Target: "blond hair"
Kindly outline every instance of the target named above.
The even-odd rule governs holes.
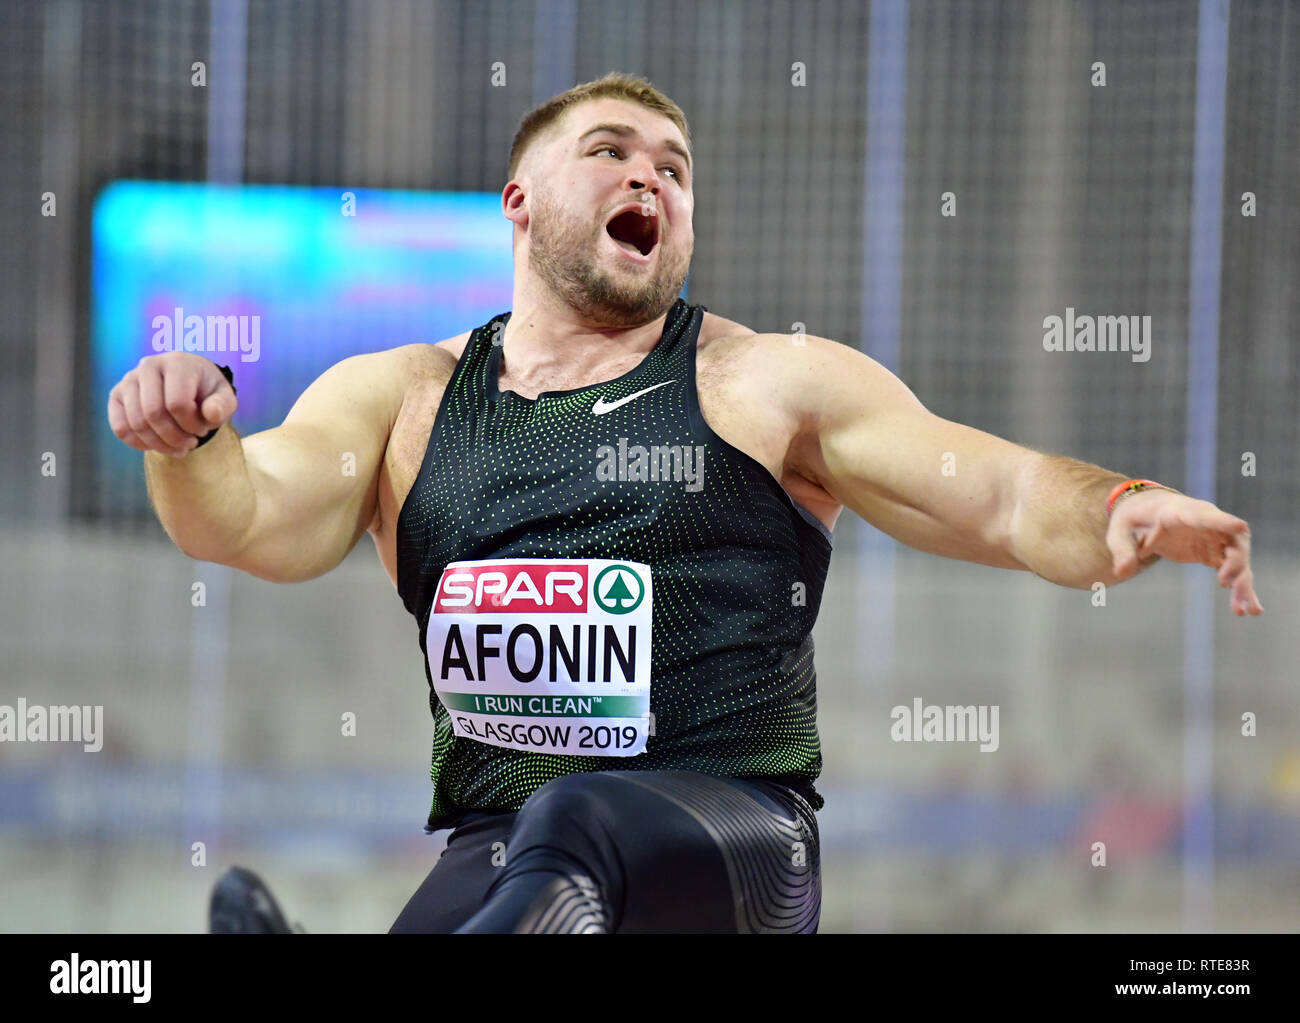
[[[566,112],[581,103],[597,99],[612,98],[634,102],[669,118],[682,133],[688,153],[692,151],[691,137],[685,114],[676,103],[643,78],[612,71],[601,78],[578,85],[548,100],[525,115],[515,135],[510,152],[507,178],[515,178],[526,151],[531,144],[556,125]]]

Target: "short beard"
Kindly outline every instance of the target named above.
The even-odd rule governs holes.
[[[543,198],[535,202],[530,218],[529,267],[561,301],[584,316],[610,327],[633,327],[655,320],[673,305],[681,291],[689,269],[690,253],[671,261],[662,250],[651,275],[639,281],[616,278],[597,264],[597,248],[605,228],[602,223],[593,229],[568,215],[562,206]]]

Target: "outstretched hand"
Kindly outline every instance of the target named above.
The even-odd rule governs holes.
[[[1106,539],[1113,558],[1112,571],[1120,581],[1131,578],[1147,565],[1162,557],[1182,563],[1199,563],[1218,569],[1219,586],[1232,589],[1232,609],[1238,615],[1260,615],[1263,609],[1253,589],[1253,577],[1250,565],[1250,529],[1245,521],[1221,510],[1211,503],[1167,490],[1149,489],[1125,496],[1115,504]]]

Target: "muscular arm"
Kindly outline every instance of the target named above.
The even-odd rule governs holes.
[[[297,400],[281,426],[242,438],[227,424],[203,447],[179,459],[151,451],[146,454],[147,482],[159,519],[175,543],[191,557],[226,564],[271,581],[290,582],[314,578],[334,568],[352,548],[376,515],[379,470],[400,405],[410,351],[402,349],[347,358],[324,372]]]
[[[787,375],[780,402],[792,411],[796,437],[790,453],[791,467],[881,530],[908,546],[938,555],[1007,569],[1028,570],[1064,586],[1087,588],[1095,581],[1116,582],[1106,538],[1105,496],[1124,477],[1084,462],[1039,452],[932,414],[899,379],[878,363],[848,346],[814,336],[797,346],[785,335],[763,335],[761,344],[782,346],[768,357],[773,371]]]

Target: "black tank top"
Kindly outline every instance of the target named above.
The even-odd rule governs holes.
[[[615,380],[573,390],[544,392],[531,400],[497,387],[506,312],[472,332],[441,400],[420,471],[399,515],[397,538],[398,593],[419,624],[434,723],[430,830],[448,826],[467,811],[516,810],[544,782],[575,771],[684,769],[722,776],[769,779],[797,788],[817,810],[824,802],[811,784],[821,771],[811,631],[818,611],[831,551],[830,531],[790,497],[763,465],[717,436],[702,417],[696,383],[697,342],[705,309],[678,300],[667,315],[660,341],[638,366]],[[494,630],[487,656],[463,636],[426,643],[434,604],[456,591],[454,562],[491,561],[514,567],[498,577],[529,585],[517,563],[539,558],[570,566],[586,559],[638,564],[649,568],[649,713],[643,751],[631,756],[542,752],[526,747],[560,717],[512,716],[514,732],[457,712],[481,704],[475,685],[506,665],[527,683],[527,664],[545,647],[545,626],[522,625],[522,637]],[[589,657],[597,675],[631,675],[617,637],[595,656],[598,628],[551,627],[551,659],[559,665]],[[605,580],[605,605],[617,611],[637,602],[635,575],[616,566],[610,575],[591,568]],[[579,728],[587,749],[611,749],[611,732]],[[559,712],[553,703],[516,703],[519,714]],[[453,676],[462,692],[439,698]],[[480,593],[485,613],[496,605]]]

